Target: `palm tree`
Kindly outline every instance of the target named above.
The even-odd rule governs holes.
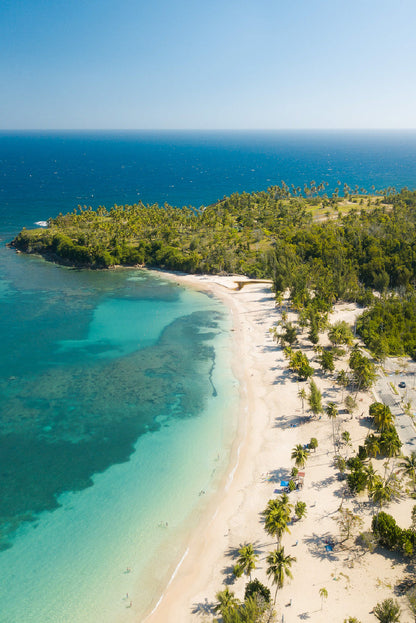
[[[380,432],[382,432],[386,430],[392,425],[394,416],[391,412],[390,408],[382,403],[373,403],[370,407],[369,412],[371,416],[373,416],[375,425]]]
[[[328,592],[326,588],[325,587],[321,587],[319,591],[319,594],[321,598],[321,611],[323,608],[323,604],[324,600],[328,598]]]
[[[308,445],[309,445],[309,449],[313,449],[315,453],[317,446],[318,448],[318,440],[314,437],[312,437]]]
[[[254,551],[253,544],[247,544],[242,546],[238,552],[239,556],[237,563],[249,577],[251,581],[251,573],[256,567],[256,562],[259,556]]]
[[[375,459],[380,452],[380,441],[379,437],[374,434],[369,434],[366,438],[364,442],[364,446],[366,451],[367,456]]]
[[[271,499],[268,502],[265,510],[262,515],[267,515],[267,513],[277,508],[281,508],[284,509],[287,516],[289,520],[290,515],[293,505],[289,501],[289,497],[286,493],[282,493],[279,497]]]
[[[328,333],[328,337],[331,342],[336,345],[343,344],[350,346],[353,342],[353,335],[350,326],[344,321],[337,321],[334,325],[330,326]]]
[[[307,397],[305,389],[306,388],[302,388],[298,390],[298,396],[301,400],[302,404],[302,415],[304,415],[304,404]]]
[[[311,411],[316,415],[318,415],[323,412],[322,403],[322,394],[313,380],[311,380],[309,385],[310,389],[309,397],[307,397]]]
[[[410,456],[405,456],[399,465],[401,472],[407,476],[410,481],[415,488],[416,478],[416,451],[412,451]]]
[[[413,615],[415,622],[416,620],[416,592],[415,587],[414,587],[407,591],[406,595],[408,602],[408,606],[412,615]]]
[[[338,415],[338,411],[336,403],[333,402],[329,402],[325,410],[332,423],[333,442],[334,448],[334,452],[336,452],[335,437],[335,420]]]
[[[305,502],[299,500],[296,504],[295,507],[295,514],[298,520],[299,520],[307,514],[307,506]]]
[[[377,474],[370,460],[368,465],[364,467],[364,471],[366,475],[367,483],[366,485],[370,496],[375,487],[378,486],[381,481],[381,475]]]
[[[342,438],[342,442],[346,445],[351,445],[351,436],[349,432],[349,431],[344,430],[346,431],[343,431],[341,436]]]
[[[234,607],[239,604],[239,602],[234,593],[227,587],[223,591],[219,591],[216,595],[216,598],[218,602],[214,608],[214,612],[223,614],[224,611],[231,607]]]
[[[356,396],[361,389],[369,389],[376,379],[376,373],[375,364],[367,357],[361,354],[358,344],[356,344],[351,353],[349,360],[349,366],[353,373],[353,377],[356,388]]]
[[[394,492],[387,482],[380,478],[375,481],[372,488],[369,492],[369,497],[372,499],[374,503],[378,504],[381,508],[384,504],[389,502],[393,498]]]
[[[381,436],[380,441],[380,448],[383,454],[389,459],[396,457],[400,454],[402,444],[394,427],[391,427],[384,431]]]
[[[295,462],[296,467],[301,468],[303,468],[309,455],[309,451],[305,448],[304,448],[302,444],[297,444],[293,449],[291,455],[291,457]]]
[[[277,545],[279,545],[284,532],[290,533],[290,528],[289,530],[288,524],[290,517],[290,512],[289,515],[284,507],[276,507],[265,512],[265,529],[268,534],[273,537],[276,537]]]
[[[343,396],[345,388],[349,385],[349,378],[347,373],[343,368],[338,374],[336,378],[336,382],[342,387],[342,391],[341,400],[343,400]]]
[[[276,590],[274,600],[276,604],[277,590],[283,587],[285,576],[289,578],[293,577],[290,569],[292,562],[296,562],[296,558],[289,555],[285,555],[284,548],[280,547],[272,552],[270,552],[267,558],[268,567],[266,571],[268,576],[272,578],[272,582],[276,585]]]

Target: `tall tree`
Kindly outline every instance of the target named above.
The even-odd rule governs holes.
[[[378,430],[382,432],[390,428],[393,422],[394,417],[388,405],[378,402],[370,404],[369,411],[369,415],[374,418],[374,423]]]
[[[332,423],[332,433],[333,437],[334,453],[336,453],[335,428],[335,419],[336,419],[338,415],[338,411],[336,403],[332,402],[329,402],[325,410]]]
[[[284,532],[290,532],[288,525],[290,518],[293,506],[289,503],[287,495],[284,495],[279,498],[269,500],[265,510],[262,513],[265,518],[265,531],[271,536],[275,537],[278,546]]]
[[[339,510],[339,515],[337,521],[343,541],[347,541],[350,537],[355,529],[359,527],[364,523],[360,516],[355,514],[349,509],[345,508]]]
[[[349,384],[349,378],[347,372],[343,369],[341,369],[338,374],[336,378],[336,383],[342,387],[342,391],[341,400],[343,400],[343,394],[345,389]]]
[[[287,354],[289,359],[289,368],[298,374],[299,379],[304,380],[310,378],[313,374],[314,370],[310,364],[307,356],[299,350],[293,351],[290,347],[285,349],[285,354]]]
[[[384,505],[391,501],[391,499],[397,494],[394,488],[388,481],[380,479],[375,482],[369,494],[370,499],[381,508]]]
[[[298,500],[295,505],[295,514],[297,519],[299,520],[306,516],[307,512],[307,506],[305,502]]]
[[[396,430],[394,426],[390,426],[390,427],[383,431],[380,436],[380,449],[382,454],[390,459],[399,456],[401,450],[402,444]]]
[[[329,350],[322,350],[321,354],[316,358],[319,362],[324,372],[333,372],[335,368],[333,352]]]
[[[381,476],[375,471],[371,461],[364,467],[364,471],[366,476],[366,486],[370,496],[371,497],[372,492],[375,488],[380,486],[380,482],[382,482]]]
[[[296,558],[289,555],[285,555],[284,548],[280,547],[272,552],[270,552],[266,559],[268,566],[266,572],[268,576],[272,578],[272,582],[276,585],[276,590],[274,599],[274,603],[276,603],[277,591],[284,586],[285,577],[292,578],[291,567],[292,563],[296,561]]]
[[[304,403],[307,397],[305,389],[303,387],[298,390],[298,396],[301,400],[302,406],[302,413],[304,416]]]
[[[322,401],[322,393],[318,388],[314,380],[312,378],[309,383],[309,387],[310,391],[308,396],[308,400],[310,408],[314,415],[318,415],[323,412]]]
[[[224,611],[231,607],[236,606],[239,602],[234,593],[227,587],[223,590],[216,593],[217,604],[213,607],[215,612],[223,614]]]
[[[366,451],[367,456],[370,458],[376,458],[379,453],[380,455],[380,437],[374,434],[368,434],[364,442],[364,446]]]
[[[400,470],[409,480],[411,484],[415,487],[416,481],[416,451],[412,451],[410,455],[403,457],[403,460],[399,463]]]
[[[256,568],[256,562],[258,558],[258,554],[255,553],[253,546],[250,542],[249,544],[243,545],[239,550],[238,554],[239,554],[238,558],[237,563],[249,577],[251,581],[251,575],[252,571]]]
[[[335,345],[351,345],[353,342],[353,335],[350,326],[344,321],[338,321],[331,326],[328,332],[328,336],[331,342]]]
[[[361,390],[369,389],[376,379],[376,372],[374,363],[360,352],[359,349],[354,347],[349,358],[349,365],[353,373],[354,381],[356,386],[357,392]]]
[[[328,592],[326,588],[324,587],[323,587],[319,589],[319,594],[321,598],[321,611],[323,608],[324,599],[325,601],[328,597]]]

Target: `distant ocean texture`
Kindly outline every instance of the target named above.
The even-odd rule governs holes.
[[[49,132],[0,132],[0,342],[0,479],[0,623],[108,623],[129,620],[129,594],[141,593],[134,606],[141,616],[155,605],[175,566],[186,551],[187,538],[228,468],[238,409],[238,384],[231,370],[231,320],[217,299],[181,287],[159,275],[139,270],[93,271],[64,268],[35,257],[18,254],[4,246],[21,230],[80,205],[108,206],[135,202],[203,206],[233,192],[261,190],[282,182],[302,187],[306,183],[327,181],[329,191],[340,183],[359,188],[416,187],[416,132],[297,132]]]

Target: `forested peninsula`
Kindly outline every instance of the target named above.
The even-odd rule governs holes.
[[[276,298],[289,288],[292,303],[313,333],[317,331],[336,300],[356,301],[367,308],[357,323],[357,329],[366,344],[377,358],[407,354],[416,359],[416,191],[391,189],[369,197],[344,185],[342,197],[338,189],[328,198],[324,184],[317,186],[313,181],[309,187],[289,189],[285,183],[260,192],[235,193],[210,206],[198,208],[136,204],[104,208],[79,207],[70,213],[49,219],[47,229],[23,230],[10,244],[22,252],[41,254],[50,260],[77,267],[104,268],[117,265],[156,267],[190,273],[239,273],[251,277],[272,279]]]

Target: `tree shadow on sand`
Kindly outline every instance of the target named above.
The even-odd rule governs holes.
[[[282,424],[283,426],[287,421],[288,416],[284,415],[279,416],[275,417],[274,422],[274,427],[277,428],[282,428]]]
[[[274,370],[279,370],[279,376],[274,379],[273,384],[274,385],[285,385],[288,381],[292,383],[297,383],[297,379],[292,377],[294,376],[293,375],[291,371],[287,369],[281,372],[277,366]]]
[[[266,480],[272,483],[280,483],[282,480],[285,481],[289,480],[291,477],[291,470],[287,468],[278,468],[269,472],[267,477]],[[278,494],[276,491],[273,493]]]
[[[369,430],[374,430],[373,420],[371,417],[367,416],[365,417],[360,417],[359,420],[359,425]]]
[[[283,427],[288,428],[293,428],[309,423],[311,420],[311,416],[299,415],[292,415],[294,416],[287,415],[284,415],[275,417],[274,422],[274,428],[281,428]]]
[[[196,615],[208,615],[213,616],[215,613],[215,604],[211,602],[208,602],[207,598],[205,598],[204,602],[201,602],[193,604],[191,612]]]
[[[318,490],[325,489],[331,485],[333,484],[336,479],[337,478],[333,475],[332,475],[320,481],[315,481],[310,484],[313,488]]]
[[[334,562],[339,560],[339,556],[332,550],[335,546],[335,541],[333,535],[327,533],[320,535],[313,533],[312,536],[305,536],[303,540],[306,544],[312,556],[313,557],[319,560],[324,561],[324,560]]]

